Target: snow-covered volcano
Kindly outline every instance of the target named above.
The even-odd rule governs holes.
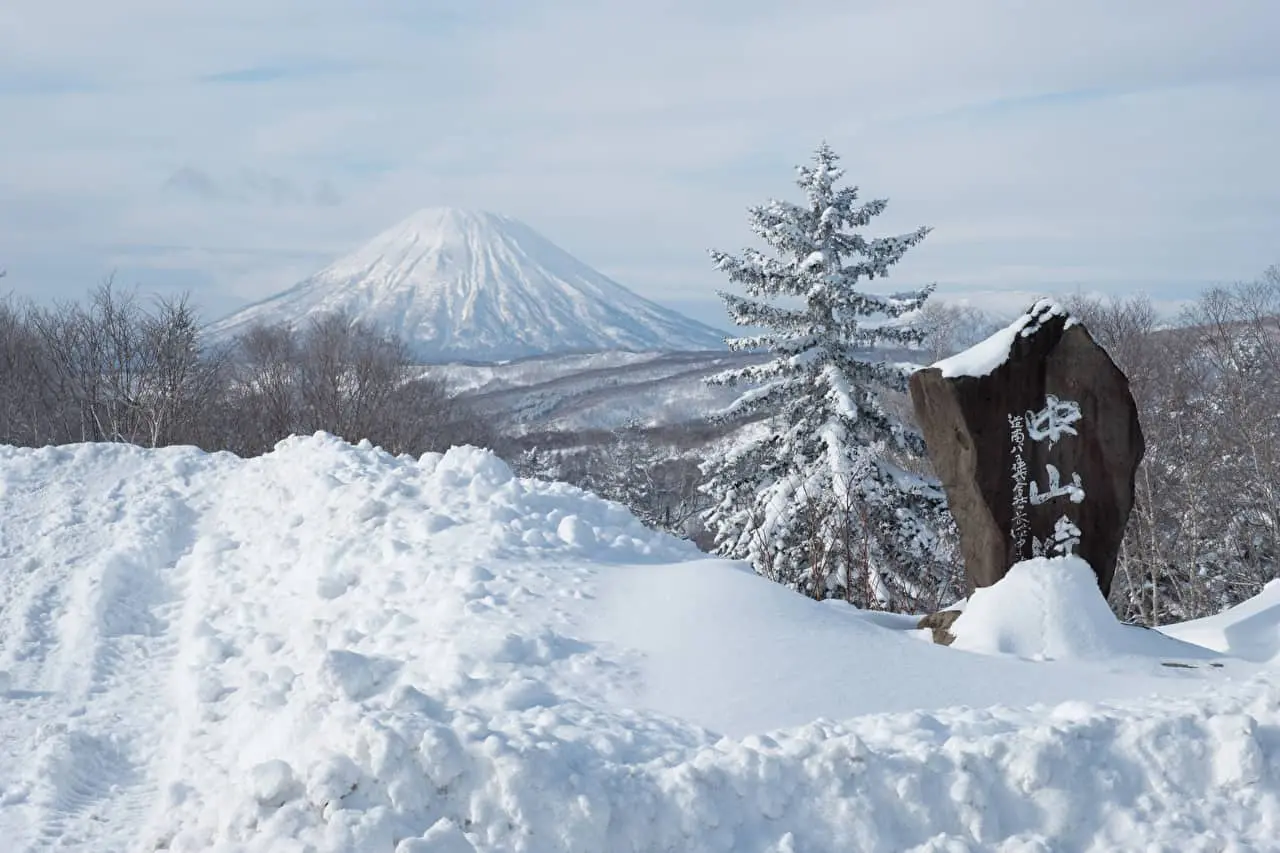
[[[423,209],[296,286],[244,309],[214,324],[210,331],[219,336],[234,334],[258,322],[299,325],[318,314],[337,310],[401,336],[422,360],[499,360],[554,353],[609,350],[704,350],[722,347],[723,333],[639,296],[580,261],[520,221],[498,214],[447,208]]]

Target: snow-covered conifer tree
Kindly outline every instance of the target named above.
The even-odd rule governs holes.
[[[868,238],[857,232],[885,209],[886,200],[859,201],[857,187],[837,187],[843,173],[837,155],[825,143],[817,149],[811,165],[798,168],[798,183],[807,198],[800,204],[774,200],[750,210],[750,226],[773,251],[768,253],[747,249],[740,257],[713,250],[715,265],[745,290],[745,296],[721,292],[733,322],[765,331],[729,341],[733,350],[766,350],[774,356],[767,363],[724,372],[710,380],[718,384],[751,386],[720,418],[763,413],[769,417],[767,434],[726,451],[704,463],[704,489],[715,503],[706,516],[721,555],[749,560],[761,574],[818,598],[843,597],[861,606],[897,609],[936,605],[945,573],[938,559],[937,525],[946,523],[942,490],[905,471],[899,462],[923,451],[923,440],[887,409],[882,392],[905,389],[906,371],[877,359],[870,347],[917,344],[922,334],[909,323],[933,287],[892,295],[877,295],[860,289],[860,282],[879,279],[930,231],[924,227],[900,236]]]

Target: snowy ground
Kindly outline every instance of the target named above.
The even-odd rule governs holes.
[[[34,451],[0,448],[0,672],[0,808],[3,850],[482,851],[859,851],[1280,850],[1280,584],[1228,615],[1155,633],[1108,624],[1087,607],[1079,643],[1063,618],[1082,590],[1069,567],[1024,578],[1017,619],[999,621],[992,595],[976,595],[956,629],[968,651],[931,646],[907,621],[809,601],[640,526],[623,509],[564,486],[517,480],[496,457],[469,448],[412,461],[321,436],[289,440],[263,459],[88,445]]]

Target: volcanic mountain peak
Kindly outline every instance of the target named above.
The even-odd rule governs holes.
[[[604,350],[701,350],[721,348],[724,334],[643,298],[586,265],[520,221],[495,213],[447,208],[430,208],[418,211],[294,287],[246,308],[214,325],[214,334],[234,334],[257,322],[301,324],[316,315],[336,310],[401,336],[423,361],[462,360],[490,361],[561,352]]]

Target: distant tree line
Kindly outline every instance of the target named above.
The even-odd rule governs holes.
[[[403,343],[340,315],[324,317],[299,330],[262,325],[218,346],[204,340],[196,313],[184,298],[145,305],[107,284],[94,291],[85,303],[43,307],[0,300],[0,443],[30,446],[86,441],[121,441],[147,446],[186,444],[250,456],[266,452],[286,436],[325,430],[354,441],[366,438],[392,452],[418,454],[464,442],[498,449],[522,474],[570,482],[627,505],[642,521],[712,548],[714,538],[703,517],[710,504],[699,468],[716,446],[723,446],[745,422],[651,426],[631,422],[617,429],[511,436],[500,419],[482,416],[411,359]],[[1148,450],[1138,473],[1137,498],[1116,572],[1110,604],[1121,618],[1149,626],[1208,615],[1250,597],[1280,574],[1280,268],[1270,268],[1256,281],[1209,289],[1172,320],[1160,317],[1150,297],[1067,297],[1063,300],[1128,375],[1139,410]],[[926,363],[965,348],[1000,326],[1000,321],[976,309],[930,300],[921,315],[920,360]],[[886,409],[910,425],[910,405],[887,394]],[[899,461],[900,465],[928,477],[927,459]]]
[[[516,440],[523,447],[513,457],[515,468],[522,476],[566,482],[626,505],[639,520],[652,527],[693,541],[705,550],[710,550],[712,542],[701,515],[710,505],[709,499],[701,490],[700,466],[709,441],[730,431],[711,429],[700,423],[650,427],[633,419],[617,429],[531,435]]]
[[[149,306],[107,284],[96,289],[85,303],[64,303],[49,307],[0,301],[0,442],[28,447],[86,441],[127,442],[149,447],[183,444],[251,456],[267,452],[282,438],[324,430],[353,441],[367,439],[392,452],[418,454],[462,443],[497,445],[497,433],[439,381],[414,366],[404,343],[343,315],[325,315],[297,331],[281,325],[255,327],[231,341],[215,344],[204,339],[199,318],[186,298],[162,299]]]
[[[1123,297],[1067,296],[1060,300],[1076,315],[1128,376],[1138,407],[1147,450],[1137,476],[1136,501],[1118,563],[1110,604],[1122,620],[1151,626],[1210,615],[1257,594],[1268,581],[1280,576],[1280,268],[1272,267],[1255,281],[1209,289],[1174,317],[1162,317],[1148,295]],[[724,444],[741,424],[646,427],[633,423],[619,429],[523,436],[524,452],[514,458],[523,474],[568,481],[628,505],[646,523],[692,539],[707,550],[714,538],[701,519],[711,499],[700,491],[699,465],[715,444]],[[930,300],[921,318],[920,362],[929,363],[970,346],[1004,324],[999,319],[972,307]],[[907,422],[912,418],[907,400],[887,397],[887,405]],[[962,594],[958,562],[953,565],[951,596]],[[917,472],[928,477],[927,460],[916,459]]]
[[[1119,617],[1151,626],[1213,614],[1257,594],[1266,582],[1280,575],[1280,267],[1272,267],[1255,281],[1210,289],[1184,309],[1174,322],[1162,322],[1149,297],[1107,298],[1076,297],[1065,301],[1130,379],[1146,441],[1146,455],[1137,475],[1136,502],[1117,567],[1111,602]]]

